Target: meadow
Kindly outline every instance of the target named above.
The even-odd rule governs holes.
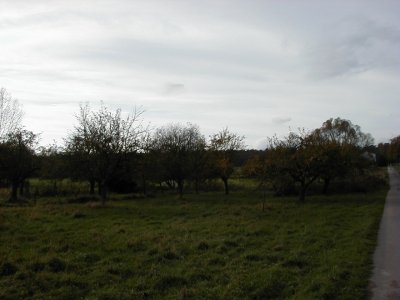
[[[112,199],[103,207],[97,203],[71,203],[72,198],[39,198],[35,206],[0,206],[0,299],[353,299],[365,299],[372,265],[372,256],[376,243],[377,232],[387,190],[377,192],[328,196],[309,196],[304,204],[300,204],[295,197],[267,197],[265,211],[261,209],[263,196],[255,192],[234,192],[228,197],[217,193],[187,194],[182,200],[173,195],[159,195],[155,197],[122,196]]]

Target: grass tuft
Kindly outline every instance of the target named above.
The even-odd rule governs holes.
[[[203,242],[201,242],[197,245],[197,249],[200,250],[205,251],[203,250],[208,250],[210,247],[208,243],[201,241]]]
[[[48,261],[47,265],[50,271],[55,273],[60,272],[61,272],[65,271],[66,267],[66,263],[64,261],[57,257],[54,257]]]
[[[1,264],[0,269],[0,276],[7,276],[14,275],[18,270],[17,266],[14,264],[10,262],[5,262]]]
[[[184,286],[188,283],[186,279],[185,278],[173,275],[168,275],[164,276],[157,281],[155,285],[156,289],[163,291],[167,290],[171,288],[183,287]]]

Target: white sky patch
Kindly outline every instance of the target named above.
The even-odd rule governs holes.
[[[135,107],[144,107],[143,119],[157,127],[172,122],[197,123],[207,136],[227,126],[232,130],[246,136],[249,147],[259,147],[267,136],[282,135],[298,127],[312,129],[321,125],[326,119],[338,117],[347,118],[380,141],[398,134],[400,109],[398,104],[400,65],[400,21],[398,17],[399,1],[340,1],[324,2],[312,0],[302,1],[172,1],[119,1],[3,0],[0,4],[0,86],[5,88],[24,105],[26,127],[35,132],[42,132],[42,144],[61,140],[73,127],[80,103],[88,101],[95,107],[102,101],[113,109],[120,108],[128,113]]]

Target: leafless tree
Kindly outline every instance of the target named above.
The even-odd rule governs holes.
[[[82,173],[92,183],[94,179],[98,182],[103,204],[107,196],[109,184],[118,169],[124,161],[129,153],[133,153],[139,151],[141,136],[148,129],[142,125],[141,116],[144,110],[135,110],[130,114],[124,118],[120,109],[112,113],[103,103],[98,111],[91,111],[89,104],[80,106],[80,114],[76,117],[78,122],[73,132],[66,141],[66,150],[76,158]]]
[[[156,130],[153,136],[153,140],[152,151],[157,154],[160,167],[163,173],[162,176],[164,181],[171,181],[177,184],[179,196],[182,197],[183,193],[184,181],[190,178],[196,179],[196,173],[199,172],[198,167],[199,161],[201,158],[200,153],[205,150],[206,144],[204,136],[201,134],[198,126],[193,124],[188,123],[186,126],[181,124],[170,124]]]
[[[1,88],[0,91],[0,140],[6,139],[8,135],[17,131],[21,127],[21,123],[23,114],[21,107],[16,99],[12,98],[11,94],[9,94],[5,88]]]

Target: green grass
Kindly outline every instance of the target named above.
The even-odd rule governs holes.
[[[171,196],[109,202],[105,208],[86,204],[52,204],[50,199],[39,201],[35,207],[0,207],[0,299],[262,299],[365,299],[366,295],[377,231],[386,192],[322,197],[308,197],[306,204],[298,204],[295,198],[268,198],[266,212],[261,212],[261,200],[257,194],[233,194],[226,198],[218,194],[187,195],[183,201]]]

